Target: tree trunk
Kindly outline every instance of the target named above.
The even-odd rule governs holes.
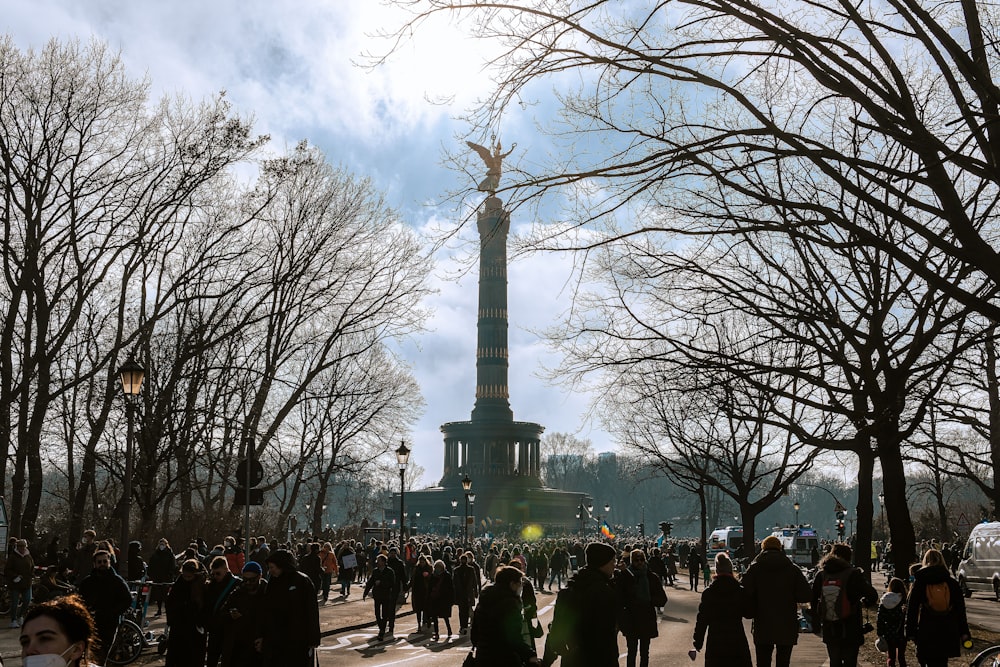
[[[990,453],[993,483],[990,495],[994,517],[1000,505],[1000,379],[998,379],[998,358],[996,346],[996,326],[989,328],[985,343],[986,360],[985,369],[987,384],[987,392],[989,401]]]
[[[855,537],[854,564],[862,569],[870,582],[871,560],[871,550],[874,508],[872,499],[875,457],[875,452],[869,448],[865,448],[858,452],[859,467],[858,480],[858,499],[856,509],[856,517],[857,521]]]
[[[906,483],[905,472],[897,436],[882,434],[878,446],[878,455],[881,465],[887,516],[892,546],[893,564],[898,575],[904,575],[908,570],[909,565],[916,561],[915,533],[906,496]],[[883,443],[882,438],[889,442]]]

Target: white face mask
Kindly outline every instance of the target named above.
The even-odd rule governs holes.
[[[67,667],[67,661],[62,657],[75,646],[71,646],[59,654],[51,654],[33,655],[24,657],[22,663],[24,667]]]

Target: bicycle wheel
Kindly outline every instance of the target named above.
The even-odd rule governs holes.
[[[108,664],[123,665],[132,663],[139,657],[145,642],[140,628],[134,623],[130,621],[122,621],[118,627],[106,660]]]
[[[1000,646],[994,646],[982,652],[975,657],[971,664],[972,667],[1000,667]]]

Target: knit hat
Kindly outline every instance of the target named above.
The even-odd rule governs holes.
[[[767,537],[762,541],[761,546],[762,551],[770,549],[782,550],[783,546],[779,538],[772,535]]]
[[[258,562],[254,561],[250,561],[246,563],[242,569],[242,572],[253,572],[259,575],[263,574],[262,573],[262,567]]]
[[[282,571],[293,570],[297,569],[297,563],[295,558],[291,551],[284,549],[278,549],[271,553],[265,561],[269,563],[273,563],[279,567]]]
[[[715,570],[718,575],[733,575],[733,566],[732,562],[724,552],[719,552],[715,558]]]
[[[585,551],[586,565],[595,568],[599,568],[611,561],[615,560],[617,553],[614,547],[604,543],[594,542],[587,545]]]

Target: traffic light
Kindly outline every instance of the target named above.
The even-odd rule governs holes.
[[[643,537],[645,536],[644,523],[640,523],[638,526],[639,532],[640,532],[640,536]]]
[[[670,536],[672,529],[673,523],[667,521],[663,521],[658,524],[660,529],[664,536]]]
[[[838,535],[841,540],[845,537],[845,525],[842,520],[838,520],[836,526]]]

